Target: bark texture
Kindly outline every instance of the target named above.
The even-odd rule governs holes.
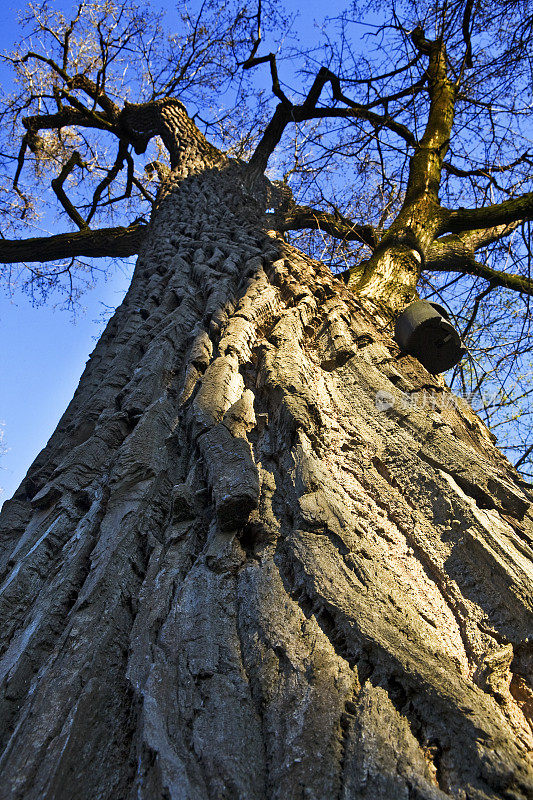
[[[240,165],[220,161],[203,171],[176,170],[161,196],[128,293],[91,356],[74,397],[52,438],[1,515],[1,800],[163,800],[330,800],[445,800],[524,800],[532,796],[532,596],[531,589],[532,497],[466,404],[452,405],[447,388],[411,357],[401,356],[392,339],[390,320],[369,300],[361,301],[322,265],[303,256],[261,225],[269,200],[266,183],[250,188]]]

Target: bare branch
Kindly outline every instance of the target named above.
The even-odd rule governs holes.
[[[524,452],[514,465],[516,470],[517,469],[521,466],[521,465],[525,463],[533,451],[533,445],[530,445]]]
[[[256,16],[257,24],[257,34],[252,46],[252,49],[250,54],[245,62],[242,62],[241,66],[245,69],[249,68],[250,63],[254,58],[257,51],[262,40],[261,21],[262,8],[262,4],[261,0],[258,0],[258,8]]]
[[[449,173],[458,177],[483,177],[489,180],[493,181],[493,173],[501,174],[512,170],[524,163],[533,166],[533,156],[528,150],[510,163],[505,165],[491,164],[482,168],[468,169],[462,169],[448,162],[443,162],[443,168]]]
[[[461,336],[464,340],[474,324],[480,307],[481,301],[487,297],[494,288],[496,284],[491,280],[486,288],[476,296],[472,307],[472,311],[470,317],[462,331]]]
[[[533,280],[519,275],[492,269],[487,265],[477,261],[472,253],[465,250],[461,253],[455,253],[447,248],[440,252],[431,250],[427,259],[425,268],[430,271],[445,272],[457,272],[477,276],[489,281],[494,285],[513,290],[522,293],[533,296]]]
[[[58,177],[51,180],[51,185],[58,199],[68,215],[81,230],[88,229],[88,222],[83,219],[80,214],[71,202],[65,192],[63,187],[65,181],[72,172],[75,166],[84,167],[85,165],[79,153],[76,150],[71,156],[63,167]]]
[[[472,59],[472,48],[470,28],[472,12],[474,4],[474,0],[466,0],[462,25],[462,31],[464,40],[466,45],[466,49],[464,63],[467,68],[472,68],[473,64]]]
[[[87,218],[89,224],[97,209],[98,203],[102,194],[113,182],[123,167],[124,161],[127,157],[127,144],[124,140],[120,140],[119,146],[115,162],[101,182],[99,183],[94,192],[91,206]],[[131,177],[128,183],[131,184]],[[128,174],[131,172],[128,169]]]
[[[274,95],[280,99],[281,103],[289,108],[293,106],[282,90],[280,85],[275,54],[271,52],[267,55],[249,59],[242,64],[243,69],[250,69],[260,64],[269,62],[270,68],[272,82],[272,91]]]
[[[272,82],[272,92],[281,102],[284,106],[291,107],[291,103],[282,90],[280,85],[275,54],[271,52],[267,55],[260,57],[254,57],[262,41],[261,24],[261,0],[258,0],[258,9],[256,17],[257,21],[257,36],[253,43],[251,52],[247,59],[239,64],[244,70],[248,70],[263,63],[269,63]]]
[[[291,122],[296,123],[315,119],[336,118],[356,118],[368,121],[375,128],[386,128],[397,134],[409,145],[414,146],[418,143],[411,131],[404,125],[396,121],[387,114],[380,115],[372,111],[369,106],[359,104],[344,95],[341,89],[339,77],[323,66],[317,74],[305,100],[302,104],[294,105],[283,102],[278,105],[270,122],[266,127],[265,132],[249,162],[251,170],[265,171],[269,157],[279,142],[286,126]],[[345,108],[326,106],[317,107],[323,88],[328,82],[331,87],[333,100],[345,104]]]
[[[103,130],[119,135],[117,128],[111,124],[100,115],[85,108],[80,104],[81,108],[63,107],[60,112],[53,114],[40,114],[27,117],[23,120],[23,124],[27,130],[35,132],[39,130],[48,129],[58,129],[69,126],[76,126],[92,128]]]

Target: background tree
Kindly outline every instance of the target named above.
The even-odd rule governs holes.
[[[70,21],[45,4],[31,8],[31,38],[11,57],[21,88],[4,106],[5,209],[16,227],[36,213],[45,179],[77,230],[44,238],[1,240],[2,263],[66,261],[67,267],[28,270],[29,280],[44,287],[73,272],[75,258],[139,254],[131,288],[99,341],[59,427],[2,513],[2,748],[2,797],[474,798],[527,798],[531,792],[531,492],[472,411],[412,357],[402,355],[391,338],[392,321],[425,282],[446,299],[459,275],[473,304],[465,325],[486,349],[476,314],[510,316],[507,295],[486,306],[499,288],[530,298],[527,225],[533,211],[525,97],[529,78],[529,21],[519,3],[500,8],[468,2],[394,5],[388,21],[368,7],[358,9],[376,44],[376,59],[353,48],[352,13],[344,15],[321,51],[300,52],[299,74],[262,49],[263,24],[284,25],[273,9],[203,4],[198,16],[183,15],[183,34],[167,42],[156,22],[129,5],[80,5]],[[256,69],[269,69],[275,105],[250,82]],[[125,202],[128,225],[99,226],[120,204]],[[527,355],[527,317],[515,347],[520,366]],[[320,250],[332,266],[342,265],[348,285],[312,256]],[[234,98],[232,115],[219,109],[219,99]],[[265,175],[276,158],[277,183]],[[494,260],[505,247],[507,270]]]

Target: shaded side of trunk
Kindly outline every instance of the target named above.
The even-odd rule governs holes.
[[[0,694],[2,800],[118,798],[179,799],[415,798],[526,799],[533,789],[530,760],[532,696],[531,497],[475,416],[413,358],[399,355],[387,320],[361,303],[319,263],[313,262],[261,227],[264,200],[245,186],[239,166],[229,165],[195,176],[176,175],[160,201],[130,289],[90,359],[72,403],[13,500],[3,506],[0,531],[2,553]]]

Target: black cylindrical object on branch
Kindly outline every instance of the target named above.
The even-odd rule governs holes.
[[[445,309],[440,305],[424,300],[420,300],[412,303],[400,314],[396,321],[395,330],[395,339],[403,351],[415,357],[432,373],[441,373],[452,367],[460,361],[466,351],[459,335],[451,323]]]

